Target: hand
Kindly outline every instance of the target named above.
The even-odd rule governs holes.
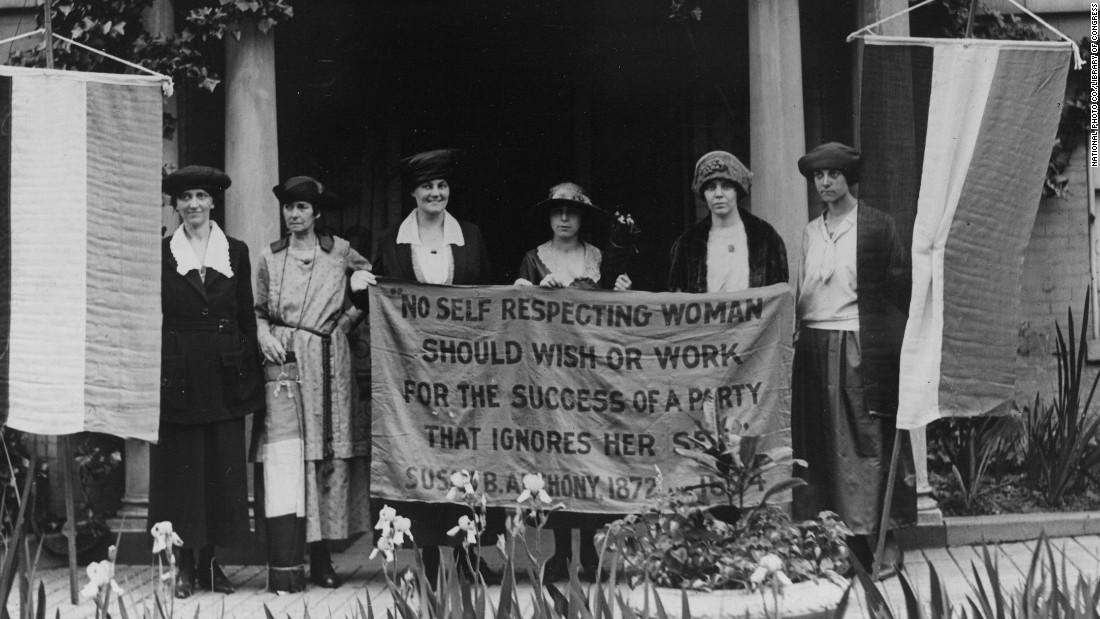
[[[619,275],[616,279],[614,285],[614,291],[626,291],[630,290],[632,286],[632,282],[628,275],[624,273]]]
[[[515,280],[513,286],[534,286],[534,283],[524,278],[519,278]]]
[[[365,290],[368,286],[377,285],[377,279],[375,275],[369,271],[363,270],[353,272],[350,278],[350,287],[353,292],[359,292]]]
[[[540,287],[549,288],[563,288],[568,286],[572,282],[556,274],[551,273],[542,280],[539,285]]]
[[[269,335],[265,337],[261,338],[260,345],[261,351],[265,359],[270,363],[282,365],[286,359],[286,351],[282,344],[274,337]]]
[[[350,332],[353,321],[346,313],[343,313],[337,320],[334,326],[334,331],[346,334]]]

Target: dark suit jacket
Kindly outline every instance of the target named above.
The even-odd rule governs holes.
[[[911,295],[911,263],[909,254],[903,246],[893,218],[886,213],[861,203],[857,215],[857,282],[860,335],[865,396],[869,410],[882,415],[893,416],[897,413],[900,355]]]
[[[208,268],[205,283],[195,269],[182,276],[175,270],[177,265],[170,249],[170,237],[162,241],[162,310],[164,322],[162,332],[161,421],[182,424],[201,424],[233,419],[256,411],[265,405],[259,361],[248,249],[243,242],[229,237],[230,266],[235,274],[231,278]]]
[[[787,283],[789,279],[787,256],[784,242],[771,225],[739,207],[739,213],[744,224],[749,250],[750,288],[763,287],[778,283]],[[709,215],[681,235],[673,245],[670,252],[671,264],[667,285],[668,291],[700,293],[707,291],[707,242],[713,219]]]
[[[493,271],[480,230],[476,225],[459,220],[465,244],[461,246],[451,246],[454,265],[453,285],[487,285],[493,283]],[[411,246],[407,244],[398,244],[396,240],[400,223],[384,231],[377,241],[374,254],[371,260],[374,275],[412,281],[417,281],[413,267]]]

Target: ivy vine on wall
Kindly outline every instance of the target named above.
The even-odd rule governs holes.
[[[215,57],[212,46],[231,36],[240,39],[243,24],[254,22],[263,33],[293,17],[293,9],[286,0],[206,0],[177,17],[177,33],[150,33],[144,29],[142,14],[153,5],[154,0],[51,0],[52,31],[57,34],[172,77],[179,83],[191,84],[213,92],[221,80],[211,61]],[[54,61],[57,68],[82,71],[119,72],[131,71],[123,65],[56,39],[53,46]],[[46,44],[44,40],[35,46],[9,58],[9,64],[24,66],[45,66]],[[44,15],[38,15],[39,28],[44,24]]]

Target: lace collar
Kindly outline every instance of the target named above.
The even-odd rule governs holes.
[[[197,270],[201,271],[203,267],[211,268],[231,278],[234,274],[230,264],[228,239],[216,222],[210,221],[210,233],[204,262],[200,264],[191,247],[185,232],[185,225],[179,226],[173,234],[170,243],[170,250],[177,264],[176,270],[181,275],[185,275],[192,270]]]
[[[539,245],[536,251],[539,259],[551,273],[566,274],[572,274],[560,253],[553,250],[551,241]],[[601,254],[600,250],[588,243],[584,243],[584,259],[583,274],[575,275],[574,279],[586,278],[598,283],[600,279],[600,272]]]

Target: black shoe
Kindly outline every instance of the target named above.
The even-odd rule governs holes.
[[[479,574],[481,579],[486,586],[497,586],[501,584],[503,580],[503,574],[493,570],[484,562],[479,565]]]
[[[331,555],[325,540],[309,543],[310,555],[310,580],[319,587],[332,589],[337,588],[343,583],[332,565]]]
[[[196,577],[195,573],[194,556],[192,552],[188,551],[182,551],[177,554],[177,570],[175,582],[175,597],[178,599],[186,599],[192,597],[195,587],[195,583]]]
[[[561,555],[555,554],[545,563],[543,570],[543,583],[549,583],[561,581],[568,579],[568,560]]]
[[[200,588],[212,591],[216,593],[231,594],[235,592],[235,588],[223,571],[221,567],[216,560],[212,559],[207,564],[205,561],[198,571],[198,584]]]
[[[342,585],[342,580],[331,564],[319,566],[310,565],[310,580],[316,585],[323,588],[335,589]]]

